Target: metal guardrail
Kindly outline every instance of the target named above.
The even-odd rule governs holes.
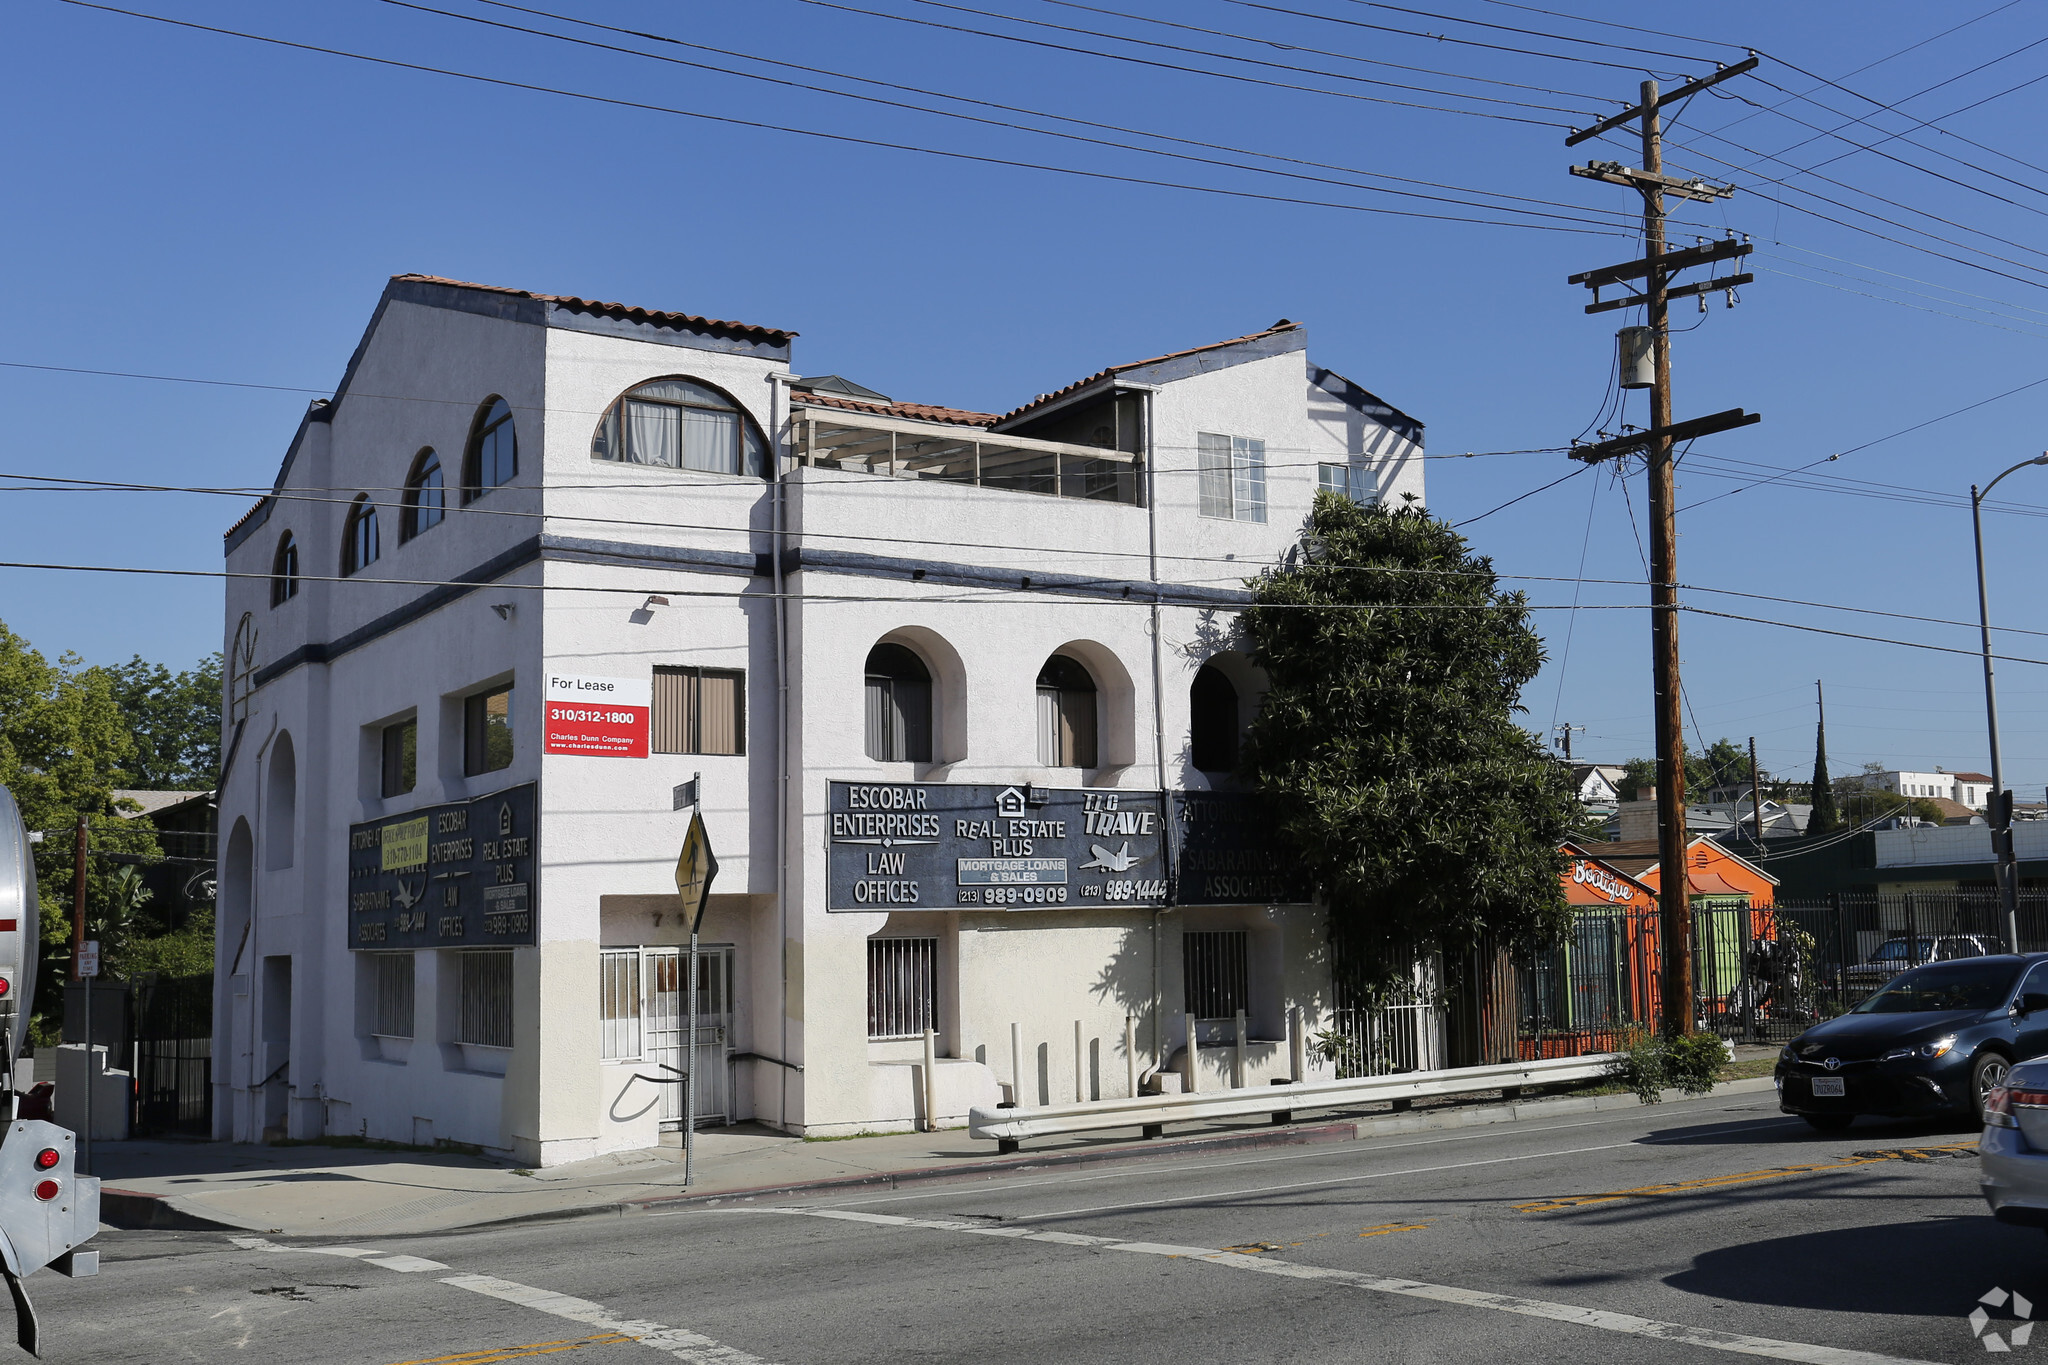
[[[1269,1115],[1286,1116],[1308,1110],[1340,1108],[1368,1102],[1517,1089],[1531,1085],[1597,1079],[1609,1074],[1620,1053],[1599,1054],[1338,1080],[1276,1084],[1215,1092],[1151,1095],[1033,1108],[972,1108],[969,1117],[969,1135],[974,1138],[999,1141],[1007,1151],[1025,1139],[1140,1126],[1153,1135],[1166,1123]]]

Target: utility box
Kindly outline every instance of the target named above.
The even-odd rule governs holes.
[[[1645,325],[1621,328],[1617,333],[1618,363],[1621,389],[1643,389],[1653,387],[1655,380],[1654,331]]]

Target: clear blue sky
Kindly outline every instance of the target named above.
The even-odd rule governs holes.
[[[11,5],[1,242],[15,282],[0,360],[331,390],[388,274],[417,271],[795,328],[800,372],[840,372],[899,398],[999,411],[1107,364],[1242,333],[1287,316],[1310,325],[1312,355],[1426,421],[1431,454],[1562,446],[1601,409],[1619,315],[1585,316],[1567,274],[1639,254],[1627,231],[1584,235],[1371,214],[985,164],[581,101],[251,42],[45,0]],[[1675,311],[1679,415],[1744,406],[1764,424],[1702,442],[1681,474],[1681,507],[1744,485],[1730,475],[1796,468],[2048,376],[2048,262],[2039,146],[2048,82],[2004,93],[2048,71],[2048,13],[2023,4],[1736,3],[1715,7],[1417,0],[1437,18],[1346,0],[961,1],[1001,19],[917,0],[849,0],[859,8],[1280,82],[1537,120],[1477,117],[1173,71],[785,0],[731,4],[558,0],[556,12],[851,75],[1294,159],[1256,163],[1345,182],[1326,184],[1064,141],[523,35],[374,0],[285,7],[218,0],[136,0],[158,15],[497,78],[866,139],[1271,195],[1482,218],[1512,215],[1362,190],[1356,170],[1487,190],[1573,226],[1632,207],[1631,192],[1566,176],[1570,161],[1635,155],[1613,144],[1567,151],[1558,128],[1632,97],[1646,65],[1666,78],[1761,48],[1763,68],[1678,112],[1671,161],[1746,191],[1679,216],[1755,235],[1757,279],[1734,310]],[[2048,446],[2047,384],[1681,516],[1680,577],[1691,584],[1964,621],[1975,620],[1966,486]],[[1980,678],[1974,658],[1691,615],[1682,626],[1688,698],[1705,737],[1756,735],[1767,767],[1803,773],[1812,761],[1813,679],[1827,679],[1833,767],[1985,764]],[[0,470],[116,480],[265,486],[308,395],[0,369]],[[186,663],[219,645],[218,582],[0,570],[0,619],[47,651]],[[0,493],[0,559],[215,569],[238,498],[10,489]],[[1527,694],[1531,726],[1579,722],[1578,753],[1617,761],[1649,750],[1646,616],[1642,611],[1540,612],[1553,662]],[[1589,472],[1468,527],[1506,573],[1644,579],[1622,485]],[[1996,620],[2048,631],[2039,566],[2048,469],[2017,473],[2000,491],[2028,508],[1987,518]],[[1430,506],[1467,519],[1576,467],[1545,452],[1429,463]],[[2002,673],[2009,779],[2035,800],[2048,780],[2048,668],[2013,662]],[[1698,606],[1969,650],[1971,629],[1692,592]],[[935,100],[535,18],[470,0],[442,0],[450,10],[928,106]],[[1447,91],[1448,97],[1139,46],[1097,32]],[[1640,603],[1641,587],[1586,585],[1582,604]],[[2003,652],[2048,660],[2048,637],[2005,634]],[[1530,581],[1534,602],[1570,606],[1573,584]],[[1857,494],[1939,489],[1933,504]],[[1087,130],[953,102],[989,118]],[[1544,30],[1540,39],[1455,19]]]

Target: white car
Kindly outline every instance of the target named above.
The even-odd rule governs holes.
[[[1991,1091],[1985,1105],[1985,1127],[1980,1143],[1980,1187],[1991,1211],[2000,1222],[2048,1229],[2048,1057],[2016,1064]]]

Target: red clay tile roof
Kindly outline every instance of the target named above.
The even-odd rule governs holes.
[[[998,420],[997,415],[953,408],[901,402],[880,403],[868,402],[835,395],[814,393],[798,390],[792,397],[793,404],[834,408],[894,418],[983,427],[990,426]]]
[[[240,529],[260,512],[264,510],[271,500],[267,495],[258,499],[223,535],[224,540],[232,538]]]
[[[1188,356],[1257,340],[1277,334],[1298,330],[1301,325],[1286,319],[1282,319],[1266,329],[1246,335],[1136,361],[1110,366],[1053,392],[1039,395],[1030,402],[1002,415],[998,420],[1007,421],[1043,404],[1070,394],[1116,374]]]
[[[717,329],[746,335],[777,345],[784,345],[799,333],[790,330],[769,328],[733,321],[714,320],[692,315],[644,309],[611,302],[594,301],[572,296],[558,296],[407,272],[392,278],[400,280],[428,283],[550,302],[571,310],[626,320]]]
[[[1956,779],[1974,783],[1988,783],[1992,780],[1989,775],[1971,772],[1959,772],[1948,775]]]

